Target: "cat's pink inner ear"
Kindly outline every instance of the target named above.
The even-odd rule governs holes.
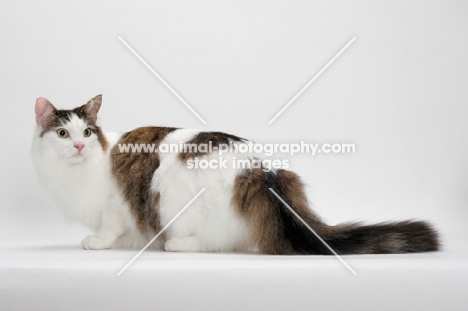
[[[94,122],[97,120],[97,115],[101,106],[102,100],[102,95],[97,95],[89,101],[86,105],[86,113],[88,114],[88,118]]]
[[[41,126],[42,128],[44,125],[45,121],[48,117],[54,110],[55,108],[46,98],[40,97],[36,100],[35,108],[36,120],[37,125]]]

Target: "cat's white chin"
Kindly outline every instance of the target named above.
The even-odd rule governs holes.
[[[77,154],[75,155],[71,156],[73,157],[68,158],[68,162],[71,163],[79,163],[85,160],[87,158],[83,155],[81,154]]]

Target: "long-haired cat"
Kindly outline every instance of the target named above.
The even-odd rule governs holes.
[[[302,182],[296,173],[282,169],[265,170],[261,168],[190,169],[187,165],[188,159],[217,159],[218,153],[176,152],[158,152],[157,147],[164,143],[211,144],[215,147],[230,143],[245,144],[247,140],[226,133],[164,127],[141,127],[123,134],[104,133],[97,124],[97,116],[103,98],[99,94],[83,106],[70,110],[57,110],[46,98],[37,98],[35,109],[37,126],[32,145],[32,157],[41,183],[68,217],[90,228],[95,233],[82,240],[83,249],[105,249],[113,247],[142,247],[162,229],[203,188],[207,188],[166,230],[156,247],[163,246],[166,251],[215,252],[228,252],[237,251],[273,254],[331,254],[328,249],[269,189],[274,190],[337,254],[370,254],[436,251],[439,247],[438,234],[428,223],[421,221],[390,222],[372,225],[347,224],[334,226],[327,225],[309,207]],[[157,151],[134,153],[121,151],[119,144],[153,144]],[[229,160],[234,157],[254,161],[258,155],[228,152],[222,156]]]

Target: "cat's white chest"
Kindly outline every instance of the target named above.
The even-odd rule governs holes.
[[[73,165],[57,166],[44,171],[42,181],[47,190],[50,192],[54,200],[60,208],[70,220],[77,221],[93,230],[97,230],[100,227],[102,218],[102,210],[106,208],[109,203],[110,193],[108,177],[109,173],[108,163],[104,161],[89,163],[78,163]]]

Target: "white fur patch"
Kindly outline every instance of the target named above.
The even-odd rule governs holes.
[[[233,168],[223,169],[188,169],[186,163],[179,159],[179,153],[160,153],[160,167],[155,173],[152,181],[151,192],[160,192],[160,204],[161,226],[166,225],[202,188],[206,188],[203,194],[195,200],[187,210],[176,219],[167,230],[167,236],[166,249],[173,251],[222,251],[227,252],[247,248],[250,243],[250,233],[246,220],[237,214],[232,204],[233,186],[238,170]],[[196,130],[180,129],[167,135],[162,143],[174,143],[187,142],[201,131]],[[218,157],[217,152],[203,157],[207,159]]]

